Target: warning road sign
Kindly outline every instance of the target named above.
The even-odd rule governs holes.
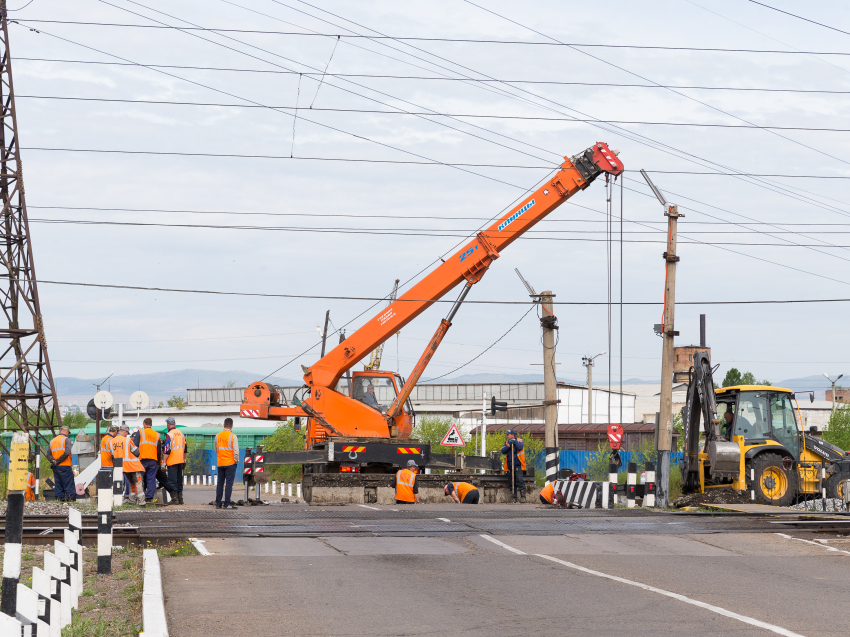
[[[441,443],[442,446],[447,446],[464,447],[465,443],[459,430],[456,424],[453,424],[443,439]]]

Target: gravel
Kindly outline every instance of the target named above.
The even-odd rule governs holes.
[[[736,491],[730,488],[712,488],[703,493],[695,493],[682,496],[673,502],[673,507],[680,508],[687,506],[698,506],[702,504],[710,504],[714,505],[729,504],[743,504],[750,503],[750,499],[749,492],[743,491]]]
[[[821,497],[817,499],[805,501],[794,505],[790,508],[798,510],[817,512],[824,512],[823,505],[824,501]],[[832,498],[826,498],[826,512],[846,512],[847,510],[845,503],[842,499]]]
[[[49,514],[56,515],[66,515],[69,508],[69,503],[53,501],[41,501],[31,502],[27,501],[24,506],[24,511],[25,515]],[[71,505],[84,514],[97,513],[97,508],[96,503],[91,501],[79,501]],[[5,515],[7,505],[7,501],[3,500],[0,503],[0,515]]]

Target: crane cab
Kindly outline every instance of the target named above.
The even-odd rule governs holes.
[[[385,415],[404,385],[404,381],[401,376],[394,372],[375,370],[368,370],[359,372],[353,372],[349,389],[349,394],[351,398]],[[415,422],[415,413],[409,398],[403,406],[403,411],[395,420],[395,426],[397,430],[392,437],[406,438],[410,436]]]

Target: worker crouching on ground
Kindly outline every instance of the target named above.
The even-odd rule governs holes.
[[[144,506],[146,502],[143,487],[143,480],[144,468],[139,459],[140,450],[130,438],[128,425],[122,423],[119,429],[119,435],[113,440],[112,445],[114,452],[120,450],[123,454],[123,472],[128,488],[128,503]]]
[[[477,487],[469,483],[463,482],[450,482],[444,486],[444,495],[452,497],[455,502],[459,504],[478,504],[480,495]]]
[[[177,504],[183,504],[183,476],[185,465],[185,455],[186,445],[185,436],[176,427],[176,420],[172,417],[167,417],[166,422],[168,428],[163,447],[163,453],[167,476],[167,491],[173,502]]]
[[[157,473],[159,466],[159,457],[161,457],[161,442],[159,434],[152,429],[152,418],[146,418],[143,422],[143,429],[134,433],[131,439],[133,444],[139,448],[139,458],[144,471],[146,489],[145,500],[147,504],[153,504],[157,483]]]
[[[551,505],[554,501],[554,483],[549,482],[542,488],[539,494],[540,499],[541,503]]]
[[[215,447],[217,456],[218,476],[215,505],[217,509],[233,509],[237,508],[231,503],[231,498],[239,454],[238,440],[236,435],[232,433],[233,422],[232,418],[225,418],[224,423],[224,430],[215,436]]]
[[[526,462],[523,441],[517,437],[516,431],[510,428],[507,432],[506,442],[500,453],[506,456],[503,461],[503,470],[513,477],[511,486],[513,503],[517,501],[517,490],[520,494],[520,499],[522,503],[526,503],[526,489],[523,477],[523,473],[526,469]]]
[[[407,468],[399,471],[395,474],[391,485],[396,491],[396,504],[410,504],[419,503],[419,499],[418,468],[415,461],[411,459],[407,464]]]
[[[69,435],[69,428],[62,425],[57,436],[53,438],[50,444],[51,455],[53,459],[50,463],[55,477],[55,496],[58,501],[76,501],[76,496],[71,451],[72,445]]]

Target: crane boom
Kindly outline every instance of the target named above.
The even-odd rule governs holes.
[[[283,419],[294,416],[309,416],[312,428],[308,430],[307,442],[320,441],[332,435],[367,437],[409,435],[412,424],[412,414],[405,413],[403,405],[437,348],[470,287],[477,283],[503,250],[576,193],[585,189],[601,174],[617,176],[623,172],[623,165],[605,143],[600,142],[570,158],[566,158],[560,169],[536,191],[522,198],[518,204],[464,246],[310,367],[303,367],[305,381],[311,396],[294,408],[278,404],[279,392],[275,387],[261,381],[250,385],[246,390],[242,411],[243,418]],[[394,394],[393,405],[380,410],[373,399],[359,400],[334,391],[338,382],[346,372],[463,281],[466,285],[447,318],[442,321],[407,383]],[[381,373],[389,377],[390,372],[355,372],[355,377]],[[400,418],[403,427],[396,425]]]
[[[371,352],[370,358],[370,362],[364,366],[364,371],[370,371],[379,370],[381,366],[382,355],[384,344],[383,342]],[[388,307],[396,299],[398,290],[399,279],[395,279],[394,287],[388,299]]]

